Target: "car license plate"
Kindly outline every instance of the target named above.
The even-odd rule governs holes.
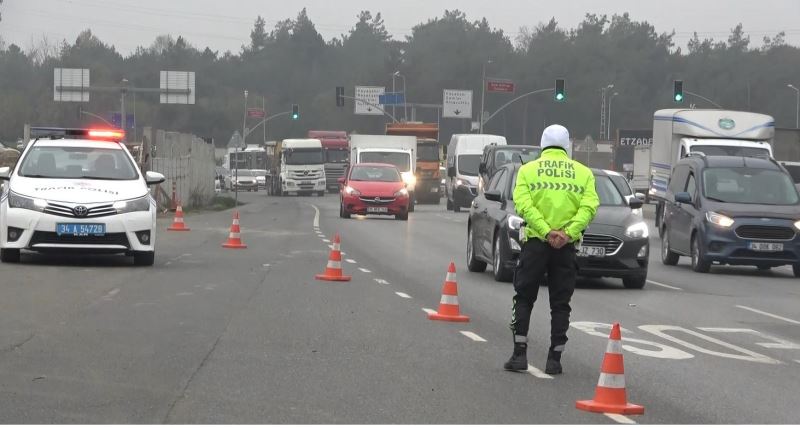
[[[771,243],[749,242],[749,248],[754,251],[765,252],[778,252],[783,251],[784,247],[782,243]]]
[[[604,257],[606,253],[605,248],[601,247],[581,246],[578,255],[581,257]]]
[[[370,213],[386,213],[388,212],[388,208],[386,207],[367,207],[367,212]]]
[[[72,223],[58,223],[56,229],[57,235],[82,236],[101,236],[105,235],[105,224],[94,224]]]

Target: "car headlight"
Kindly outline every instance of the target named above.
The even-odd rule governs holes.
[[[118,214],[136,212],[149,211],[151,204],[150,196],[147,195],[140,198],[122,201],[118,201],[113,204],[114,209],[116,209]]]
[[[514,230],[519,230],[524,222],[524,221],[521,217],[514,215],[509,215],[507,219],[507,221],[509,229]]]
[[[799,229],[800,231],[800,220],[799,220],[794,223],[795,228]]]
[[[649,230],[645,222],[639,222],[629,226],[626,230],[625,235],[632,238],[647,238],[649,235]]]
[[[412,172],[408,171],[401,173],[401,176],[403,180],[408,186],[413,187],[415,186],[416,182],[416,178]]]
[[[12,208],[26,209],[35,211],[42,212],[47,205],[46,201],[42,199],[26,197],[10,191],[8,198],[9,207]]]
[[[348,195],[354,196],[358,196],[362,194],[357,190],[349,186],[346,186],[344,190],[344,192]]]
[[[460,179],[457,179],[455,183],[457,185],[455,186],[460,186],[464,185],[464,181]]]
[[[408,196],[408,190],[404,188],[403,188],[399,190],[393,195],[396,197],[401,197]]]
[[[724,215],[717,213],[708,211],[710,212],[706,212],[706,217],[707,221],[713,224],[724,228],[728,228],[733,225],[734,221],[733,219]]]

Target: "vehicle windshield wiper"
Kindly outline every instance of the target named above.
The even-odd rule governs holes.
[[[84,176],[76,177],[76,178],[81,179],[85,179],[104,180],[127,180],[129,179],[121,178],[105,177],[82,175]]]
[[[21,176],[29,178],[61,178],[59,177],[54,177],[46,175],[36,174],[23,174],[25,175],[21,175]]]
[[[707,196],[706,199],[717,202],[723,203],[727,203],[727,201],[717,198],[709,196]]]

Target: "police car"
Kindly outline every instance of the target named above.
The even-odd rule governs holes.
[[[135,265],[150,265],[154,264],[156,224],[156,205],[147,188],[166,180],[162,174],[151,172],[142,174],[131,155],[121,141],[125,135],[119,130],[45,128],[31,128],[32,139],[13,168],[0,168],[0,180],[7,181],[0,199],[0,261],[8,263],[20,262],[20,250],[74,254],[78,252],[124,254],[132,256]]]

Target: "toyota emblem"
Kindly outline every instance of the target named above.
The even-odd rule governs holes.
[[[81,217],[85,217],[88,215],[88,211],[89,211],[87,207],[80,205],[73,208],[73,212],[75,216],[81,218]]]

